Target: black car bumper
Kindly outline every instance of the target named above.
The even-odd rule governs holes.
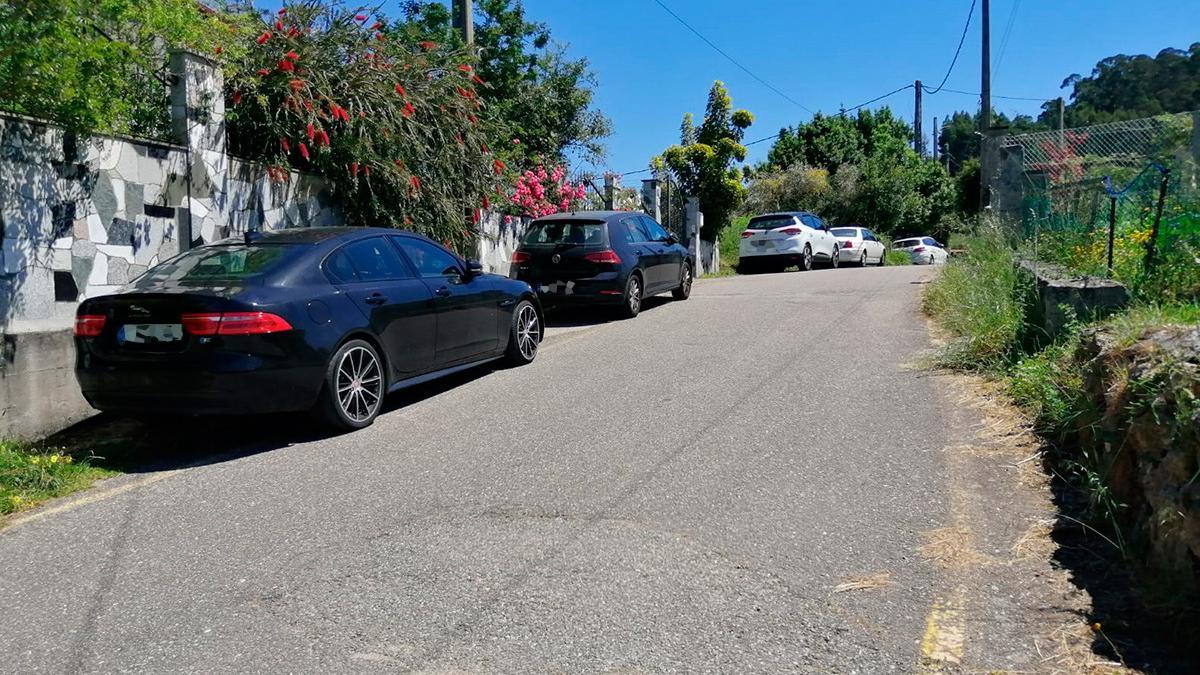
[[[194,364],[189,367],[158,367],[93,363],[88,367],[77,367],[76,376],[84,396],[91,406],[102,411],[129,414],[162,413],[193,415],[259,414],[307,410],[314,406],[323,383],[324,369],[320,367],[253,367],[235,371],[215,369]],[[252,362],[244,365],[254,366],[254,357],[242,357]]]
[[[590,278],[565,281],[528,281],[536,292],[543,307],[549,308],[619,304],[623,302],[625,279],[616,273],[609,273]]]

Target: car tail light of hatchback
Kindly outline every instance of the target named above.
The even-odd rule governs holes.
[[[280,316],[264,312],[228,312],[220,313],[185,314],[180,318],[185,331],[192,335],[201,336],[224,335],[254,335],[284,332],[292,330],[292,326]]]
[[[530,253],[518,250],[512,253],[512,264],[521,264],[529,262],[533,257]]]
[[[841,243],[841,247],[844,249],[851,249],[854,247],[853,240],[846,240]]]
[[[743,239],[748,238],[753,236],[757,233],[756,232],[751,230],[746,230],[742,232],[741,236]]]
[[[788,236],[793,236],[798,235],[802,233],[801,229],[797,227],[789,227],[777,231]]]
[[[927,249],[923,246],[919,246],[912,249],[912,251],[916,253],[924,252]]]
[[[104,315],[78,315],[75,320],[74,329],[74,335],[80,337],[98,337],[102,332],[107,319]]]
[[[611,250],[604,250],[585,254],[584,259],[590,262],[605,264],[621,264],[621,259],[615,251]]]

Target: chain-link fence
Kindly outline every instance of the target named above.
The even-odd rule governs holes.
[[[1078,128],[1008,136],[991,139],[991,152],[997,166],[988,179],[992,211],[1019,226],[1018,232],[1032,255],[1042,260],[1062,264],[1077,273],[1110,276],[1122,280],[1150,299],[1200,298],[1200,113],[1185,113]]]

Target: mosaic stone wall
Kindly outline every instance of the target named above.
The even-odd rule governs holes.
[[[37,120],[0,114],[0,330],[11,332],[52,329],[70,325],[77,303],[85,298],[112,292],[156,264],[187,248],[251,230],[340,224],[341,216],[321,180],[295,173],[284,183],[269,181],[262,166],[225,155],[224,114],[220,72],[204,58],[182,52],[173,56],[172,68],[183,75],[172,93],[172,111],[180,144],[111,137],[81,137]]]

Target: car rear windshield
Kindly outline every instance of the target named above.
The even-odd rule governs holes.
[[[541,221],[532,223],[528,231],[522,240],[523,245],[555,245],[564,244],[587,245],[606,245],[606,224],[601,221],[575,221]]]
[[[905,240],[900,240],[893,243],[893,248],[905,248],[918,246],[923,243],[918,239],[907,239]]]
[[[796,220],[791,216],[765,216],[751,219],[746,229],[761,230],[770,230],[792,226],[796,225]]]
[[[858,237],[858,232],[857,228],[835,228],[829,231],[836,237]]]
[[[139,281],[159,282],[167,281],[195,283],[242,281],[267,275],[280,268],[302,251],[307,246],[280,244],[252,244],[248,245],[226,245],[201,247],[187,252],[149,270]]]

